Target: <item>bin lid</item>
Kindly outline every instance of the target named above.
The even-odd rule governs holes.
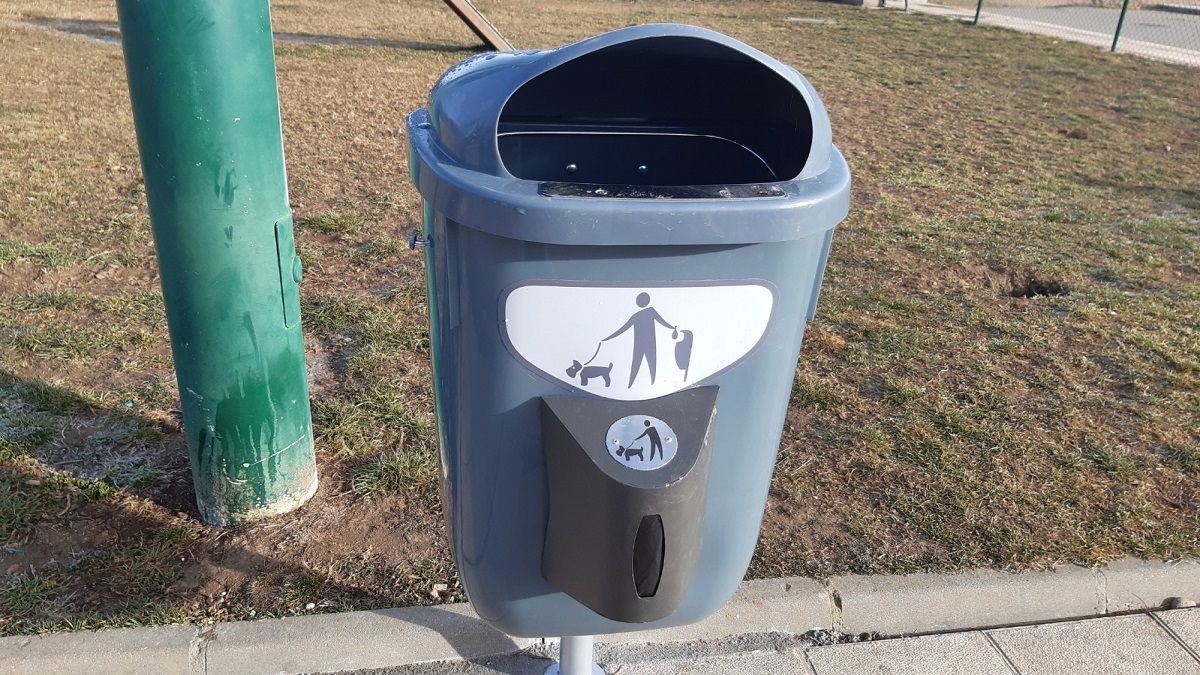
[[[808,81],[793,68],[737,40],[708,29],[677,24],[654,24],[624,28],[554,49],[480,54],[454,65],[434,84],[428,106],[409,115],[410,170],[422,197],[434,211],[461,224],[503,237],[554,244],[626,245],[742,244],[803,238],[826,231],[840,222],[848,212],[850,176],[845,160],[832,143],[829,120],[821,100]],[[707,148],[741,146],[750,160],[772,165],[777,173],[769,178],[708,184],[654,184],[652,177],[633,186],[516,176],[501,149],[501,138],[515,129],[554,145],[553,134],[587,141],[585,134],[601,134],[591,148],[628,148],[666,136],[677,137],[659,155],[682,143],[702,157]],[[713,152],[712,162],[731,163],[727,154]],[[735,140],[722,144],[718,127]]]

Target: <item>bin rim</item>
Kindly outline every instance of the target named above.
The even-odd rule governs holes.
[[[478,54],[455,65],[440,78],[431,91],[428,106],[408,115],[409,157],[412,179],[432,210],[463,225],[501,236],[544,243],[614,245],[693,244],[738,244],[803,238],[835,227],[848,213],[850,174],[844,158],[832,144],[829,118],[816,91],[797,70],[750,46],[713,30],[680,24],[649,24],[619,29],[564,46],[545,50]],[[513,177],[501,159],[498,142],[500,116],[512,95],[528,82],[572,60],[612,46],[644,39],[688,37],[716,43],[755,60],[795,87],[808,106],[813,128],[806,161],[800,173],[793,179],[766,184],[778,197],[669,199],[544,196],[539,190],[541,182]]]

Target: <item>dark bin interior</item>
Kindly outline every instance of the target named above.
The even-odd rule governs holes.
[[[704,39],[673,36],[641,39],[615,45],[573,59],[530,80],[511,95],[499,118],[498,143],[501,159],[510,173],[522,179],[559,183],[625,186],[681,186],[754,184],[794,179],[803,170],[812,138],[810,110],[800,92],[777,72],[739,51]]]

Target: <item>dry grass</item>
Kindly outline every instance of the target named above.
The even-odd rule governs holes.
[[[1108,54],[1083,46],[921,17],[796,2],[531,2],[479,3],[518,46],[548,46],[638,21],[684,21],[720,29],[793,63],[821,90],[855,177],[853,213],[838,232],[819,312],[807,339],[753,575],[824,574],[990,566],[1020,568],[1134,555],[1173,557],[1200,555],[1200,164],[1200,115],[1194,103],[1200,72]],[[282,45],[278,62],[297,240],[308,270],[303,295],[323,487],[311,505],[273,523],[225,530],[204,527],[195,518],[120,54],[116,47],[40,29],[0,24],[0,305],[0,596],[0,633],[247,617],[445,600],[457,592],[437,503],[434,439],[421,264],[401,243],[421,212],[407,176],[403,119],[444,69],[470,52],[472,37],[434,0],[410,3],[294,1],[274,7],[278,31],[389,39],[449,46],[451,50]],[[0,16],[113,21],[110,3],[8,0]],[[795,15],[832,19],[832,24],[785,22]]]

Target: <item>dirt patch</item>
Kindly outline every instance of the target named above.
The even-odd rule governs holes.
[[[211,599],[247,586],[248,582],[263,575],[278,574],[280,560],[300,560],[303,568],[325,576],[324,583],[341,587],[336,593],[352,592],[369,596],[396,584],[389,571],[411,567],[426,558],[428,551],[447,547],[439,513],[419,501],[414,504],[402,497],[390,496],[368,499],[354,499],[323,485],[311,502],[294,514],[270,523],[246,527],[200,539],[190,550],[194,561],[179,581],[172,586],[172,591],[184,595],[196,593]],[[348,559],[372,560],[374,565],[347,575],[333,573],[339,563]],[[235,598],[262,607],[271,607],[271,601],[251,594]],[[379,599],[384,606],[397,600],[385,596]]]
[[[1052,278],[1044,277],[1034,274],[1028,273],[1023,275],[1011,277],[1011,288],[1009,295],[1016,298],[1030,298],[1052,296],[1062,296],[1070,294],[1070,290],[1066,284],[1059,280]]]
[[[429,552],[448,550],[438,509],[423,501],[393,495],[363,500],[337,491],[336,481],[326,480],[316,496],[302,509],[268,523],[220,530],[201,526],[189,513],[174,512],[150,501],[124,498],[66,508],[43,519],[27,541],[8,544],[0,558],[0,568],[12,579],[51,579],[57,588],[55,600],[41,614],[89,616],[100,625],[131,602],[153,602],[186,618],[194,613],[218,617],[287,615],[319,608],[395,606],[461,598],[461,591],[447,561],[431,562]],[[147,577],[130,576],[129,570],[143,570]],[[448,590],[434,595],[434,585]]]

